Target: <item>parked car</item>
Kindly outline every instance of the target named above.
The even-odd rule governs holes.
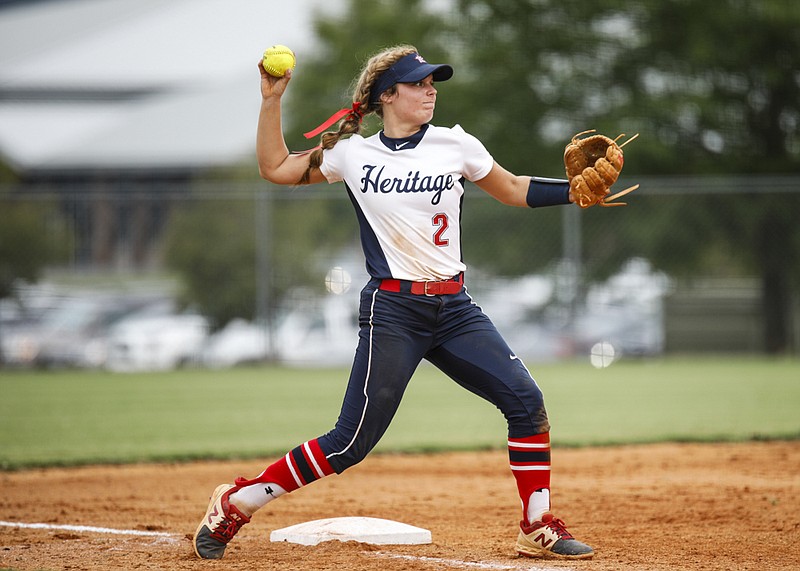
[[[269,333],[265,328],[241,319],[237,319],[232,321],[225,327],[209,337],[205,346],[202,351],[202,364],[212,368],[223,368],[262,361],[270,357],[270,346]]]
[[[280,362],[288,366],[343,366],[352,362],[358,340],[358,307],[357,302],[358,290],[353,290],[343,295],[330,294],[318,298],[308,297],[301,303],[295,303],[290,311],[285,314],[276,326],[275,345],[274,349]]]
[[[3,336],[3,355],[8,364],[18,366],[95,368],[103,366],[107,353],[107,332],[112,325],[130,313],[139,310],[156,301],[153,297],[110,294],[99,292],[81,292],[60,296],[52,301],[52,307],[42,312],[36,319],[12,329]]]
[[[208,337],[208,322],[204,316],[193,314],[174,314],[148,315],[133,316],[120,321],[110,329],[108,339],[108,353],[105,365],[108,370],[119,372],[163,371],[199,362],[202,349]]]
[[[633,258],[626,263],[620,271],[604,282],[592,285],[586,295],[585,305],[576,317],[573,326],[576,349],[582,354],[589,354],[597,343],[606,343],[613,347],[616,355],[643,356],[658,355],[664,352],[664,317],[663,300],[670,287],[670,281],[666,275],[653,269],[645,259]]]

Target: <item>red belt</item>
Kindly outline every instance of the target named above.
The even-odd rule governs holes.
[[[393,279],[384,279],[380,282],[379,289],[386,291],[410,293],[416,295],[424,295],[428,296],[443,295],[450,295],[460,293],[463,286],[463,272],[449,280],[441,281],[412,281]]]

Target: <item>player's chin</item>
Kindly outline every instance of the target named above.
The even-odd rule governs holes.
[[[425,105],[419,114],[420,119],[422,124],[428,123],[432,120],[434,113],[434,105],[429,105],[431,106]]]

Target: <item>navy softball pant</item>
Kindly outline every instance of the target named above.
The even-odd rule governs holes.
[[[359,314],[359,340],[340,415],[332,431],[316,439],[332,467],[338,474],[363,460],[383,436],[398,408],[407,385],[420,362],[425,358],[463,387],[495,405],[506,418],[509,438],[522,438],[550,431],[541,391],[520,359],[515,356],[490,320],[463,289],[458,294],[429,296],[379,290],[379,280],[371,280],[361,292]]]

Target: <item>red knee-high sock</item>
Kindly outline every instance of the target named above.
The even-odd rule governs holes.
[[[306,442],[290,451],[282,458],[272,464],[257,477],[251,480],[237,478],[235,483],[239,488],[259,483],[273,483],[279,485],[287,492],[291,492],[335,472],[329,464],[316,439]]]
[[[547,498],[549,498],[550,479],[551,471],[550,442],[549,432],[522,438],[509,438],[508,442],[510,466],[516,481],[523,508],[523,519],[525,524],[529,524],[528,517],[530,500],[533,493],[542,490],[548,490]]]

